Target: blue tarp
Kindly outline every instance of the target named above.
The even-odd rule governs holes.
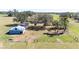
[[[14,34],[22,34],[25,30],[25,28],[21,26],[15,26],[17,27],[12,27],[8,32],[7,34],[13,35]]]

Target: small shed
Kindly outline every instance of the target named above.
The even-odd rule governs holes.
[[[12,27],[8,32],[7,34],[13,35],[14,34],[23,34],[25,31],[25,27],[21,26],[15,26],[17,27]]]

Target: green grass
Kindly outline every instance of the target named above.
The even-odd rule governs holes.
[[[38,42],[50,42],[54,43],[58,40],[56,39],[59,39],[63,42],[74,42],[74,39],[72,35],[62,34],[64,35],[61,35],[57,36],[59,35],[54,36],[50,36],[52,37],[45,35],[41,36],[38,40]]]
[[[0,40],[3,39],[1,40],[6,40],[12,37],[9,35],[4,34],[7,32],[8,32],[8,30],[12,27],[8,27],[5,25],[13,24],[12,19],[12,17],[3,17],[7,15],[6,14],[0,14]]]
[[[59,38],[60,39],[64,42],[74,42],[74,39],[72,35],[68,35],[66,34],[64,35],[60,35]]]
[[[79,39],[79,25],[77,24],[72,24],[69,26],[69,30],[70,30],[72,35],[78,37]]]
[[[56,36],[50,37],[46,35],[42,35],[39,39],[38,37],[38,42],[56,42]]]
[[[11,36],[4,34],[2,35],[0,35],[0,40],[6,40],[11,38]]]
[[[0,14],[0,17],[7,16],[7,14]]]

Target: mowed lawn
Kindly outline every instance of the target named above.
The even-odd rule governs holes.
[[[51,37],[47,35],[46,35],[42,33],[48,32],[46,30],[42,30],[41,32],[41,30],[37,31],[31,30],[27,30],[29,31],[25,33],[25,35],[18,36],[21,37],[23,36],[23,39],[27,39],[26,38],[34,35],[39,38],[36,38],[38,39],[33,42],[29,44],[26,43],[28,42],[9,42],[8,39],[15,37],[16,39],[17,36],[16,35],[14,36],[4,34],[12,27],[10,27],[6,25],[14,24],[13,20],[12,22],[13,17],[4,17],[4,15],[1,15],[0,18],[0,40],[4,42],[3,43],[4,48],[79,48],[79,40],[78,42],[79,39],[79,23],[76,23],[74,20],[70,19],[69,18],[70,22],[68,27],[68,31],[62,35],[56,36],[51,36]],[[58,19],[58,15],[54,15],[54,19]],[[73,38],[77,37],[78,39],[77,41]]]

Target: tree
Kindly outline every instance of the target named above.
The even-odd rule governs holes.
[[[26,22],[28,21],[28,17],[33,15],[33,12],[29,11],[19,12],[16,13],[16,9],[15,11],[15,15],[16,19],[14,19],[14,21],[19,22],[21,23]]]
[[[61,30],[61,28],[65,31],[66,31],[68,24],[68,19],[67,21],[68,15],[64,13],[65,14],[60,14],[59,18],[57,19],[53,19],[53,23],[52,23],[54,27],[55,25],[55,28],[54,29],[56,34],[58,34],[60,28]]]
[[[59,23],[59,21],[55,21],[57,20],[53,21],[53,26],[55,26],[54,31],[55,29],[55,33],[58,33]]]
[[[64,27],[64,32],[66,30],[68,26],[68,22],[70,21],[67,20],[67,16],[66,15],[64,16],[60,16],[60,21],[63,27]]]
[[[44,26],[45,26],[51,23],[52,19],[53,19],[52,15],[44,15]]]
[[[25,12],[27,16],[31,16],[35,14],[34,12],[30,11],[25,11],[24,14]]]
[[[8,11],[8,16],[11,17],[13,16],[13,12],[12,11]]]
[[[18,13],[18,12],[15,8],[13,11],[13,16],[16,17]]]
[[[66,18],[71,18],[72,14],[73,13],[68,12],[64,13],[65,15],[64,16],[68,17]]]
[[[51,23],[52,19],[52,16],[48,14],[39,14],[38,17],[38,21],[40,21],[45,24],[43,25],[45,26]]]
[[[51,15],[47,14],[35,14],[29,18],[29,21],[33,23],[34,23],[35,27],[38,23],[44,23],[44,27],[45,26],[51,23],[52,17]]]
[[[59,26],[59,22],[60,20],[59,15],[55,14],[53,15],[52,26],[54,26],[55,33],[58,34]],[[58,18],[55,17],[56,15],[57,17]]]
[[[38,15],[36,14],[31,15],[33,16],[28,16],[28,17],[27,21],[34,24],[36,26],[38,22]]]
[[[26,17],[25,13],[20,13],[22,12],[18,13],[17,18],[20,23],[26,22],[27,16]]]

